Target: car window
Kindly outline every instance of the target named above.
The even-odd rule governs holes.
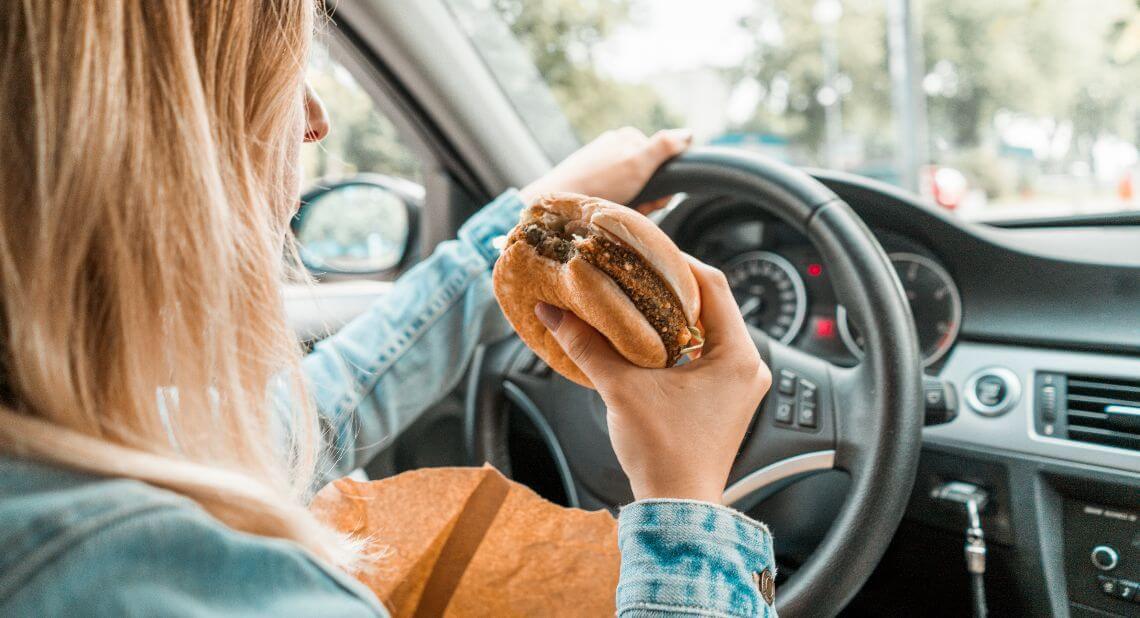
[[[321,98],[328,112],[331,128],[329,135],[321,142],[305,144],[302,149],[302,172],[306,189],[320,181],[334,182],[365,173],[382,174],[413,182],[422,185],[422,162],[388,117],[378,108],[376,103],[354,76],[335,56],[326,45],[318,43],[312,52],[307,71],[308,82]]]
[[[391,280],[415,261],[415,215],[424,200],[423,165],[419,152],[385,113],[376,100],[324,41],[319,40],[311,55],[305,78],[325,104],[331,130],[321,142],[303,144],[301,155],[303,202],[291,223],[301,264],[322,281],[353,279]]]
[[[693,127],[698,142],[758,150],[794,164],[854,172],[914,190],[963,218],[987,220],[1060,216],[1140,209],[1134,185],[1140,180],[1140,89],[1140,7],[1135,0],[730,0],[715,2],[665,0],[448,0],[449,6],[491,70],[553,159],[566,154],[565,140],[549,128],[569,123],[582,142],[615,125],[631,124],[647,132],[677,124]],[[543,97],[521,77],[519,53],[525,56],[545,90]]]

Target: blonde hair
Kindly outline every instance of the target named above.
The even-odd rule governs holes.
[[[287,225],[296,200],[294,163],[304,127],[303,68],[313,28],[314,0],[17,0],[0,12],[0,111],[6,133],[0,158],[0,447],[5,453],[98,474],[135,478],[189,497],[229,527],[254,534],[293,540],[325,559],[343,564],[342,545],[309,514],[303,503],[316,467],[319,429],[298,377],[300,350],[285,322],[280,290]],[[284,376],[294,403],[287,411],[272,406],[273,384]]]

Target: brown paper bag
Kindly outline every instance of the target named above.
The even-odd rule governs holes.
[[[545,500],[525,486],[508,480],[492,467],[423,469],[374,482],[360,482],[345,478],[329,484],[316,495],[311,507],[318,517],[343,532],[367,540],[370,551],[380,555],[356,576],[376,593],[396,617],[457,616],[612,616],[620,561],[614,517],[604,511],[591,512],[561,507]]]

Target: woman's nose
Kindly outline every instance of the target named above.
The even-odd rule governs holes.
[[[325,138],[331,129],[326,109],[319,97],[310,85],[306,84],[305,91],[306,124],[304,136],[304,142],[316,142]]]

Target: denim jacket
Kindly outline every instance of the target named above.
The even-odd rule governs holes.
[[[327,616],[388,615],[382,604],[360,583],[289,542],[249,535],[226,528],[186,498],[132,480],[99,478],[19,460],[0,459],[0,615],[186,615],[245,614]],[[493,241],[514,226],[522,205],[516,193],[510,190],[462,226],[457,240],[442,243],[430,257],[415,267],[365,313],[316,346],[302,365],[330,438],[326,468],[329,477],[344,474],[366,462],[458,382],[479,343],[506,336],[510,331],[494,300],[489,274],[497,254]],[[622,559],[616,609],[621,616],[775,616],[774,610],[761,593],[758,582],[775,574],[771,539],[765,527],[734,511],[713,504],[676,500],[646,500],[625,506],[619,515],[619,543]]]

